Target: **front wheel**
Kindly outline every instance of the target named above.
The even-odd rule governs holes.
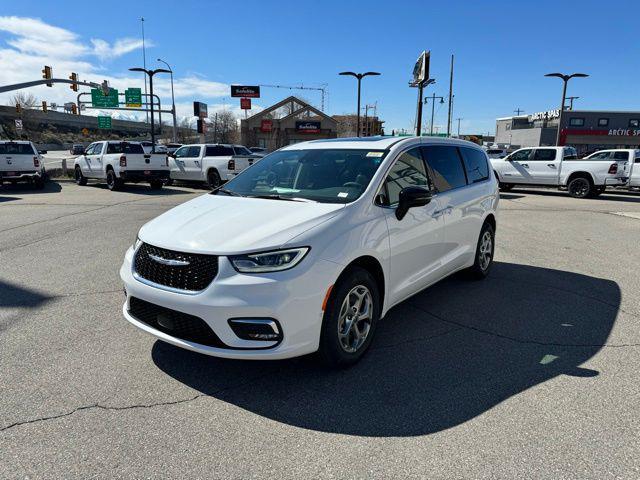
[[[467,272],[471,278],[479,280],[483,279],[487,277],[493,263],[495,244],[495,233],[493,228],[490,223],[485,223],[481,230],[477,245],[475,257],[474,265],[467,270]]]
[[[323,318],[320,340],[319,354],[326,365],[333,367],[349,366],[357,362],[366,352],[372,341],[380,314],[380,299],[377,284],[369,272],[359,267],[355,267],[348,270],[334,286],[329,298]]]
[[[74,173],[75,183],[80,186],[85,186],[87,183],[87,178],[83,175],[81,170],[80,167],[76,167]]]
[[[567,188],[570,195],[575,198],[586,198],[590,196],[593,192],[593,186],[591,182],[588,178],[582,177],[573,178],[568,184]]]

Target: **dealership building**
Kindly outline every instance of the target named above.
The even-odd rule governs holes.
[[[561,117],[559,109],[531,114],[500,118],[496,119],[496,129],[495,144],[504,145],[513,149],[523,147],[548,146],[555,145],[558,129],[560,128],[560,145],[567,145],[575,147],[581,154],[601,149],[620,148],[640,148],[640,112],[565,110]]]
[[[246,119],[241,120],[241,138],[244,145],[251,147],[261,147],[272,151],[287,145],[310,140],[333,138],[337,138],[337,122],[338,121],[293,95],[273,105]]]

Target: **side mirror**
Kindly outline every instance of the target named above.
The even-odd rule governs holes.
[[[397,220],[402,220],[410,208],[415,207],[424,206],[430,203],[432,197],[430,192],[426,189],[421,187],[404,187],[399,194],[399,202],[395,212]]]

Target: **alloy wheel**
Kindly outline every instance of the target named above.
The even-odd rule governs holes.
[[[346,296],[341,306],[338,321],[338,335],[340,344],[343,350],[349,353],[354,353],[360,349],[365,342],[369,334],[371,327],[373,315],[373,298],[369,289],[363,285],[356,285]]]
[[[493,242],[491,232],[487,230],[484,233],[481,240],[478,256],[479,265],[482,271],[486,271],[490,264],[492,259],[493,249]]]
[[[589,191],[589,182],[585,179],[579,178],[572,181],[570,187],[570,193],[575,196],[579,197],[583,197],[587,195]]]

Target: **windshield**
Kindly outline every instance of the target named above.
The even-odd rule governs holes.
[[[365,190],[386,154],[382,151],[347,149],[311,149],[309,150],[287,150],[275,152],[265,157],[224,185],[222,193],[256,197],[265,197],[279,199],[305,199],[325,203],[349,203],[358,198]]]

